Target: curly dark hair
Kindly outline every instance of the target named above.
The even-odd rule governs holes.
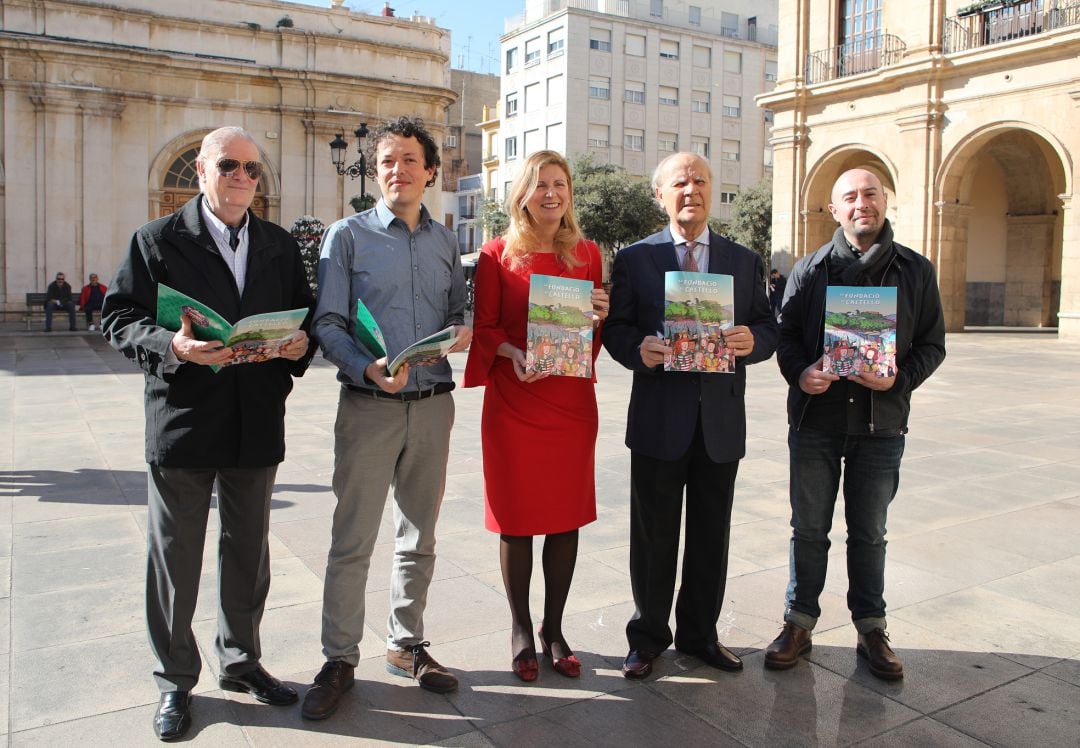
[[[404,115],[379,125],[372,136],[372,152],[377,154],[380,144],[391,136],[395,135],[405,138],[415,137],[424,149],[425,168],[434,168],[435,170],[430,181],[426,183],[427,188],[433,186],[438,176],[438,169],[441,165],[438,146],[434,139],[424,126],[423,120],[419,117],[410,117]]]

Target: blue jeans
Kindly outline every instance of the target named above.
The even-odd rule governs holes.
[[[818,600],[825,583],[830,543],[828,538],[843,465],[843,490],[847,534],[848,606],[854,622],[861,633],[885,626],[884,576],[887,509],[898,490],[900,464],[906,438],[902,435],[881,437],[824,432],[804,428],[800,430],[789,429],[791,523],[793,531],[790,549],[790,572],[785,620],[812,631],[821,612]]]

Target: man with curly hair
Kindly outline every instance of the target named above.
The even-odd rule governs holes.
[[[437,145],[419,119],[402,117],[378,127],[374,135],[377,176],[382,196],[374,208],[333,223],[323,237],[318,276],[319,299],[312,328],[326,358],[339,367],[340,396],[335,431],[334,492],[337,500],[324,587],[321,640],[326,661],[304,699],[302,714],[306,719],[326,719],[336,710],[345,692],[352,688],[364,629],[366,580],[389,488],[393,487],[395,539],[386,662],[388,672],[415,679],[422,688],[441,693],[457,688],[457,678],[428,654],[422,619],[435,564],[435,525],[442,499],[454,411],[452,370],[446,358],[428,367],[404,366],[392,377],[386,371],[387,357],[377,357],[355,338],[357,301],[361,299],[383,331],[387,350],[393,354],[419,339],[453,324],[458,339],[451,351],[467,349],[472,330],[464,324],[465,282],[454,234],[433,219],[422,202],[425,189],[434,184],[440,162]]]

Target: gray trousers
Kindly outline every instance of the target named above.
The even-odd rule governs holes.
[[[253,669],[261,657],[259,630],[270,582],[268,535],[270,499],[278,466],[250,469],[197,469],[165,468],[149,465],[148,470],[148,557],[146,599],[147,624],[151,647],[159,663],[154,675],[160,691],[191,690],[198,680],[202,662],[191,626],[197,600],[206,530],[213,486],[217,482],[220,529],[218,545],[218,632],[215,645],[222,673],[238,675]]]
[[[365,622],[365,592],[370,563],[389,489],[393,486],[395,539],[387,647],[401,650],[424,640],[423,615],[435,562],[435,526],[444,491],[450,432],[454,421],[454,401],[449,393],[411,402],[381,399],[342,388],[335,427],[335,465],[332,486],[338,502],[333,516],[332,539],[324,585],[322,625],[323,653],[328,660],[343,660],[356,667]]]

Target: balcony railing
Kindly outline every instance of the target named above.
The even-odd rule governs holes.
[[[943,44],[944,52],[949,54],[1043,33],[1065,27],[1080,24],[1080,2],[1062,3],[1046,9],[1044,0],[1029,0],[1025,2],[1004,2],[983,5],[972,12],[945,19]]]
[[[872,71],[899,62],[906,51],[906,45],[899,37],[885,33],[879,33],[807,55],[805,76],[807,85]]]

